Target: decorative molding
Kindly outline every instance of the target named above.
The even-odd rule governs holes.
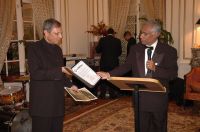
[[[172,27],[173,17],[173,1],[171,0],[171,20],[170,27],[170,31],[172,31]]]
[[[180,55],[180,16],[179,14],[178,24],[179,22],[178,31],[178,46],[177,46],[179,50],[178,49]],[[181,0],[179,0],[178,8],[178,12],[180,15],[181,11],[181,6],[180,8],[181,2],[180,4]]]
[[[188,8],[186,6],[187,3],[186,0],[184,0],[184,27],[183,25],[184,31],[183,29],[184,33],[183,48],[183,59],[190,60],[191,59],[191,55],[190,58],[188,55],[187,57],[186,51],[189,49],[186,49],[186,40],[185,36],[186,34],[186,30],[185,29],[187,25],[186,26],[186,21],[189,20],[185,18],[187,18],[186,14],[187,15],[186,13]],[[192,19],[193,17],[192,22],[193,26],[192,24],[192,29],[193,31],[191,31],[192,33],[191,48],[192,48],[194,42],[194,3],[195,4],[194,1],[195,0],[191,0],[190,2],[194,2],[193,3],[192,7],[193,6],[192,10],[193,8],[192,13]]]
[[[65,7],[65,12],[66,10],[65,14],[66,12],[65,17],[66,15],[65,20],[67,22],[66,25],[67,36],[66,34],[67,38],[66,37],[67,46],[67,54],[70,54],[71,45],[69,44],[71,44],[70,41],[70,37],[69,24],[69,0],[64,0],[65,2],[64,6],[65,5],[67,5],[63,7]]]
[[[185,31],[186,33],[185,29],[186,23],[185,25],[186,21],[186,1],[184,0],[184,20],[183,33],[184,37],[183,35],[183,59],[186,59],[185,54]]]
[[[193,20],[192,24],[193,22],[193,33],[192,31],[193,35],[192,34],[193,38],[192,43],[192,48],[194,45],[194,35],[195,37],[194,33],[195,27],[196,22],[194,22],[195,18],[195,15],[194,15],[196,11],[195,12],[195,7],[196,3],[195,5],[196,1],[194,0],[193,1],[193,17],[192,22]]]

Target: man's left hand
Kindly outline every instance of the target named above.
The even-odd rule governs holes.
[[[79,90],[77,86],[73,85],[70,89],[76,92],[79,92]]]

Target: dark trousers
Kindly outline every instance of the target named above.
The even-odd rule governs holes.
[[[141,111],[140,114],[140,132],[167,132],[167,112],[149,112]]]
[[[61,117],[44,117],[32,116],[32,132],[63,132],[63,119],[62,115]]]
[[[140,131],[141,132],[167,132],[167,115],[168,107],[167,94],[161,95],[163,94],[157,93],[151,93],[149,94],[145,92],[140,92],[140,96],[139,101],[140,99],[139,110],[139,121],[140,127],[139,125]],[[135,92],[133,92],[133,108],[137,108],[138,106],[135,105]],[[138,113],[136,110],[135,113],[136,111],[135,115],[138,115]]]
[[[106,91],[110,92],[109,93],[110,98],[114,98],[113,99],[118,97],[120,93],[120,90],[112,84],[106,80],[101,80],[100,83],[99,87],[100,89],[99,88],[100,92],[100,98],[105,98]]]

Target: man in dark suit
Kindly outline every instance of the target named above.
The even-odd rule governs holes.
[[[127,47],[127,55],[126,58],[128,56],[130,49],[130,48],[136,44],[136,40],[132,35],[130,31],[126,31],[125,33],[124,31],[124,39],[128,42]],[[132,74],[130,70],[129,72],[122,76],[131,77],[132,75]]]
[[[99,41],[99,43],[96,48],[96,52],[99,53],[101,53],[100,66],[100,70],[105,71],[109,71],[113,69],[119,65],[119,58],[118,58],[121,54],[122,53],[121,42],[119,39],[114,36],[115,32],[112,28],[110,28],[107,30],[107,34],[109,34],[105,37],[102,37]],[[106,89],[108,89],[110,97],[114,99],[118,91],[114,90],[113,86],[107,86],[109,85],[106,81],[102,81],[102,84],[100,89],[101,93],[100,97],[103,98],[104,98],[106,93]]]
[[[34,43],[30,43],[28,46],[28,63],[30,74],[30,114],[32,118],[32,132],[62,132],[63,127],[64,107],[64,86],[68,87],[76,91],[78,90],[76,86],[72,85],[71,81],[63,74],[67,72],[63,65],[63,58],[62,51],[58,44],[60,44],[62,37],[61,23],[54,19],[46,19],[43,25],[44,38]]]
[[[143,24],[141,29],[140,38],[141,42],[138,44],[132,47],[125,63],[122,65],[109,72],[101,72],[97,73],[105,80],[111,76],[120,76],[124,74],[130,70],[132,71],[132,77],[146,77],[158,79],[167,89],[167,93],[156,93],[140,92],[140,100],[139,104],[140,108],[139,115],[140,113],[140,128],[139,126],[141,132],[167,132],[167,121],[168,99],[168,85],[169,81],[177,77],[177,72],[178,68],[177,63],[177,53],[176,49],[172,47],[167,44],[162,43],[158,40],[161,30],[160,24],[155,21],[148,21]],[[153,47],[151,56],[149,58],[147,51],[152,48],[146,48],[148,45]]]
[[[130,31],[126,31],[125,33],[124,31],[124,39],[128,42],[127,47],[127,56],[128,56],[131,46],[132,46],[136,44],[136,40],[132,35]]]

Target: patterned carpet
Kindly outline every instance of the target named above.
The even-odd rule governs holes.
[[[134,130],[134,116],[133,110],[131,106],[131,98],[129,97],[124,97],[119,99],[105,102],[98,105],[94,107],[91,107],[96,104],[80,105],[76,105],[77,109],[73,111],[80,114],[78,114],[72,117],[68,116],[69,114],[74,112],[70,112],[66,113],[66,117],[70,117],[69,118],[65,118],[64,125],[64,132],[133,132]],[[185,108],[176,106],[174,102],[170,102],[169,106],[168,119],[168,131],[171,132],[200,132],[200,114],[193,111],[195,110],[191,107],[187,107]],[[89,107],[91,108],[84,112],[80,112],[81,107]],[[70,107],[68,110],[70,111]]]

